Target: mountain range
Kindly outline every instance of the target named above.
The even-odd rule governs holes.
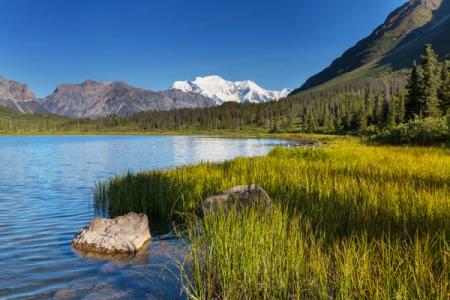
[[[54,114],[78,118],[93,118],[114,115],[122,116],[144,111],[159,110],[167,110],[181,108],[199,108],[212,106],[216,103],[208,98],[198,94],[192,93],[188,93],[176,90],[170,90],[157,92],[133,87],[123,82],[100,82],[89,80],[79,84],[67,84],[59,85],[53,93],[40,101],[45,110]]]
[[[175,81],[171,88],[180,90],[186,92],[193,92],[205,96],[214,100],[219,105],[225,102],[235,102],[242,103],[246,102],[255,103],[261,103],[280,99],[285,97],[292,91],[289,89],[284,89],[280,91],[275,91],[263,89],[254,82],[249,80],[243,81],[228,81],[219,76],[214,76],[198,77],[194,80],[190,81]]]
[[[25,84],[0,77],[0,104],[26,113],[35,112],[47,112],[77,118],[94,118],[113,114],[121,116],[143,111],[160,110],[167,110],[179,108],[202,108],[221,104],[225,102],[243,102],[260,103],[278,99],[308,91],[320,91],[359,81],[363,83],[388,76],[404,76],[405,71],[409,69],[413,60],[420,60],[420,55],[426,43],[431,43],[441,59],[450,54],[450,0],[410,0],[390,14],[385,21],[368,36],[346,51],[329,66],[310,78],[300,87],[292,92],[286,88],[280,91],[265,90],[252,81],[228,81],[218,76],[198,77],[192,80],[174,82],[168,91],[152,91],[133,87],[123,82],[98,82],[90,80],[79,84],[64,84],[57,87],[53,94],[38,100]]]
[[[291,95],[308,90],[317,90],[340,85],[346,82],[358,80],[366,80],[372,78],[379,78],[391,74],[400,72],[410,67],[413,60],[420,60],[420,56],[426,43],[431,43],[438,54],[443,58],[450,53],[450,0],[410,0],[390,14],[385,21],[368,36],[346,51],[328,67],[310,78],[299,88],[293,91]]]
[[[52,94],[42,99],[37,99],[25,84],[0,77],[0,105],[15,109],[25,113],[48,112],[54,114],[76,118],[95,118],[113,115],[123,116],[145,111],[157,111],[184,108],[203,108],[218,105],[228,101],[241,102],[265,102],[278,99],[287,96],[291,90],[286,89],[280,92],[266,90],[251,81],[239,81],[235,82],[227,81],[218,76],[199,77],[193,81],[176,81],[169,90],[161,91],[154,91],[137,88],[120,81],[110,82],[100,82],[88,80],[80,84],[63,84],[58,86]]]

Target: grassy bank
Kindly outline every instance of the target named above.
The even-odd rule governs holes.
[[[448,299],[450,286],[450,150],[442,148],[369,146],[351,138],[334,139],[330,145],[315,150],[276,148],[268,156],[255,158],[240,158],[222,163],[206,163],[169,170],[148,172],[118,177],[97,187],[96,206],[115,216],[130,211],[144,212],[152,216],[170,219],[181,214],[186,217],[187,232],[192,242],[192,265],[189,290],[193,298],[203,299],[217,297],[229,299],[294,298],[397,298]],[[230,210],[206,216],[199,227],[192,213],[200,201],[206,196],[235,185],[258,182],[276,202],[273,210]]]

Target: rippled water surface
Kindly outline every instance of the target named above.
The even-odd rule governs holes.
[[[178,240],[158,240],[157,236],[149,245],[147,250],[132,259],[124,257],[107,258],[103,257],[86,257],[72,249],[70,243],[75,233],[95,216],[92,200],[93,188],[96,182],[127,172],[184,165],[206,160],[213,161],[228,159],[238,156],[252,156],[266,154],[273,146],[288,143],[280,140],[211,138],[180,136],[48,136],[42,137],[0,137],[0,298],[100,299],[173,299],[180,298],[179,286],[173,274],[177,269],[171,261],[183,257],[183,243]]]

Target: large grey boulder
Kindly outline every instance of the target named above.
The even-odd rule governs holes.
[[[217,194],[207,198],[202,202],[200,209],[200,213],[210,212],[219,207],[234,205],[241,208],[244,207],[255,206],[268,207],[272,207],[273,202],[264,189],[257,185],[253,184],[247,185],[237,186],[227,190],[221,192]]]
[[[89,225],[85,227],[76,235],[72,241],[73,247],[79,250],[86,251],[111,254],[114,253],[137,253],[151,238],[147,216],[144,214],[128,213],[127,215],[121,216],[111,219],[95,218]]]

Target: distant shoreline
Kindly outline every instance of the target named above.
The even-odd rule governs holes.
[[[88,132],[84,133],[80,132],[62,132],[38,133],[34,132],[28,133],[0,133],[0,137],[23,136],[23,137],[28,136],[192,136],[210,138],[254,138],[269,139],[271,138],[288,140],[302,145],[309,144],[314,144],[318,140],[329,140],[327,139],[338,137],[333,135],[312,134],[298,133],[269,133],[246,131],[239,132],[227,131],[214,131],[210,132],[206,131],[193,131],[195,132],[187,131],[162,131],[160,132]]]

